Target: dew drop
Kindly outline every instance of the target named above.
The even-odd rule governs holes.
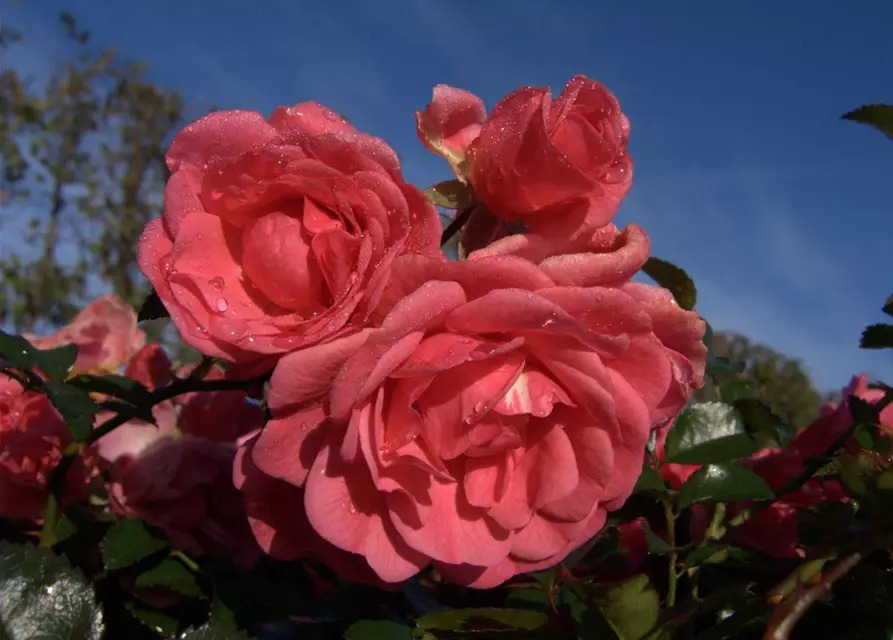
[[[338,120],[338,116],[332,110],[328,109],[324,109],[323,111],[323,115],[327,120],[332,121],[336,121]]]
[[[225,284],[224,278],[220,277],[214,277],[209,282],[209,286],[214,290],[218,292],[222,291]]]
[[[309,425],[306,423],[302,423],[300,426],[300,430],[305,433],[309,430]]]
[[[221,313],[225,312],[228,308],[228,303],[226,299],[221,297],[216,300],[216,307],[217,311]]]
[[[43,590],[44,594],[48,595],[52,595],[55,589],[51,586],[45,586]]]
[[[355,505],[352,501],[348,501],[348,509],[349,513],[353,514],[357,514],[357,509]]]

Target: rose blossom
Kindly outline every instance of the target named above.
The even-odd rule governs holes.
[[[400,582],[432,561],[447,580],[482,588],[493,587],[514,575],[553,565],[602,529],[607,511],[621,506],[633,489],[652,427],[680,410],[703,375],[705,325],[695,313],[682,310],[659,288],[636,284],[583,287],[558,283],[536,264],[513,256],[495,256],[455,264],[409,255],[396,261],[395,278],[376,317],[381,325],[332,342],[291,353],[279,361],[271,380],[268,399],[274,418],[244,450],[253,463],[237,470],[237,477],[262,526],[254,526],[262,547],[282,558],[307,553],[306,541],[290,538],[290,521],[301,506],[278,505],[261,514],[250,474],[267,476],[294,487],[293,499],[302,494],[309,524],[328,544],[361,557],[384,582]]]
[[[25,336],[33,345],[40,349],[48,349],[71,344],[78,345],[78,354],[73,370],[77,372],[98,371],[116,371],[120,365],[126,363],[145,344],[146,338],[145,333],[138,327],[136,312],[116,294],[110,294],[94,300],[82,309],[69,324],[51,335],[45,337]]]
[[[165,532],[175,546],[191,553],[236,554],[247,562],[256,550],[246,519],[240,495],[232,484],[232,469],[237,439],[262,427],[265,414],[260,406],[248,403],[245,390],[226,390],[185,394],[155,406],[154,413],[158,426],[132,420],[103,437],[98,444],[100,453],[112,462],[109,489],[113,509],[121,515],[140,517]],[[152,389],[170,382],[173,378],[170,361],[158,345],[149,345],[129,364],[128,375]],[[205,375],[204,380],[224,379],[227,374],[216,365]],[[192,367],[178,371],[180,378],[188,375]]]
[[[41,518],[50,490],[50,476],[62,457],[65,449],[73,440],[64,421],[45,395],[23,389],[19,383],[0,374],[0,517],[26,519],[35,521]],[[85,495],[90,474],[87,470],[93,455],[89,451],[77,458],[68,472],[63,499],[63,505],[75,502]]]
[[[244,562],[249,562],[257,550],[247,522],[239,493],[232,484],[232,467],[235,450],[234,445],[216,442],[188,435],[158,439],[137,456],[124,455],[111,468],[109,486],[110,503],[116,514],[140,518],[164,532],[174,547],[195,555],[209,554],[234,556]]]
[[[522,220],[530,230],[555,236],[572,236],[579,227],[596,228],[610,221],[631,185],[632,163],[627,150],[630,127],[616,97],[600,83],[579,75],[571,79],[560,96],[553,102],[549,89],[526,87],[514,91],[500,101],[484,121],[479,100],[461,90],[441,86],[436,89],[432,102],[419,117],[419,133],[425,146],[445,156],[455,168],[454,157],[465,161],[459,168],[459,176],[465,171],[477,197],[496,216],[505,221]]]
[[[432,102],[422,111],[416,111],[417,131],[419,137],[426,149],[443,156],[460,177],[464,172],[463,165],[468,147],[480,133],[482,125],[486,118],[486,111],[482,99],[467,91],[445,85],[436,85],[433,91]]]
[[[359,327],[376,304],[396,256],[406,253],[439,254],[440,223],[434,208],[416,188],[403,182],[396,154],[381,140],[357,131],[343,118],[315,103],[303,103],[290,108],[278,107],[267,121],[258,112],[226,111],[210,114],[182,130],[174,140],[166,159],[172,174],[166,188],[164,216],[149,223],[139,244],[139,262],[187,343],[205,354],[238,362],[248,362],[334,338]]]

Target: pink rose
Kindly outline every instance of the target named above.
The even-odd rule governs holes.
[[[256,548],[243,509],[240,495],[233,485],[231,476],[235,450],[234,446],[185,435],[177,438],[162,438],[136,456],[124,455],[116,461],[111,470],[109,486],[110,504],[118,515],[140,518],[164,532],[174,547],[195,555],[209,554],[234,556],[247,563],[256,554]]]
[[[472,96],[458,89],[439,88],[425,113],[432,123],[426,128],[438,135],[422,135],[423,142],[430,148],[432,139],[444,138],[447,158],[467,156],[468,175],[476,196],[493,214],[505,221],[522,220],[532,231],[557,236],[571,236],[579,227],[596,228],[610,221],[631,185],[632,163],[627,151],[630,126],[615,96],[601,84],[580,75],[573,77],[558,99],[552,102],[549,89],[526,87],[512,92],[496,105],[472,142],[466,142],[476,133],[481,110]]]
[[[78,346],[78,355],[74,368],[75,372],[100,371],[116,372],[120,365],[127,363],[136,352],[145,344],[146,338],[145,333],[137,327],[137,313],[116,294],[111,294],[92,301],[75,317],[71,323],[50,336],[44,337],[25,336],[38,348],[47,349],[72,344]]]
[[[655,419],[669,412],[668,397],[682,409],[677,386],[688,390],[694,382],[677,380],[679,371],[694,370],[693,376],[702,377],[704,367],[675,361],[690,352],[703,362],[703,322],[644,285],[578,287],[559,285],[538,265],[511,255],[456,263],[409,255],[396,261],[391,289],[382,299],[379,327],[283,356],[272,375],[268,399],[274,418],[249,446],[252,463],[244,473],[263,474],[303,490],[303,503],[310,526],[329,544],[362,558],[384,582],[407,580],[431,561],[448,580],[480,588],[492,587],[517,574],[552,566],[601,530],[608,511],[622,506],[635,484]],[[274,539],[281,555],[306,544],[288,535],[285,520],[301,508],[296,504],[267,514],[267,528],[283,533]],[[664,344],[662,334],[675,342],[682,334],[673,327],[690,327],[691,345]]]
[[[433,91],[432,102],[422,111],[416,111],[417,129],[419,138],[428,150],[443,156],[458,175],[462,176],[464,172],[464,164],[467,148],[479,134],[486,116],[486,110],[482,100],[470,92],[445,85],[436,85]]]
[[[41,518],[48,498],[51,474],[62,458],[65,449],[73,440],[65,423],[45,395],[23,390],[20,384],[0,374],[0,517],[37,521]],[[77,501],[85,496],[92,465],[92,455],[90,451],[78,458],[69,470],[63,500],[63,506]]]
[[[290,108],[278,108],[268,120],[253,111],[225,111],[210,114],[179,132],[166,158],[172,174],[166,188],[164,216],[149,223],[139,245],[139,262],[187,343],[205,354],[246,363],[338,337],[359,328],[377,304],[377,300],[390,275],[393,260],[403,253],[439,254],[440,221],[434,208],[417,189],[403,182],[396,154],[381,140],[357,131],[343,118],[315,103],[303,103]]]

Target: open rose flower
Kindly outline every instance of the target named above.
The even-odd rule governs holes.
[[[65,449],[73,441],[64,421],[45,395],[23,389],[20,384],[4,376],[0,376],[0,517],[36,521],[40,519],[44,510],[50,489],[50,476],[62,457]],[[79,456],[69,470],[63,496],[63,506],[77,501],[85,496],[92,465],[92,453],[88,451],[85,455]]]
[[[136,312],[115,293],[91,301],[68,325],[46,337],[25,336],[39,349],[48,349],[71,344],[78,345],[78,355],[74,367],[75,372],[100,371],[116,371],[121,365],[125,364],[142,348],[146,341],[145,333],[138,327]]]
[[[139,262],[187,343],[205,354],[238,362],[249,362],[334,338],[363,324],[389,278],[393,259],[403,253],[439,254],[440,223],[436,211],[417,189],[403,182],[396,154],[381,140],[357,131],[343,118],[315,103],[278,108],[267,121],[258,112],[226,111],[210,114],[182,130],[174,140],[166,159],[172,174],[166,188],[164,216],[149,223],[139,245]]]
[[[247,522],[239,493],[232,484],[232,468],[235,446],[188,435],[159,439],[138,455],[120,457],[110,471],[109,492],[112,507],[118,515],[137,517],[162,530],[175,547],[194,555],[208,554],[233,556],[246,563],[255,556],[257,548]]]
[[[607,510],[619,508],[630,494],[641,469],[645,446],[653,427],[680,410],[703,375],[705,325],[695,313],[682,310],[658,288],[635,284],[584,287],[559,285],[536,264],[510,255],[457,263],[408,256],[397,261],[390,293],[383,297],[381,326],[284,356],[273,373],[268,398],[274,418],[246,448],[254,465],[243,468],[301,488],[308,522],[321,538],[338,548],[361,557],[382,580],[394,583],[408,578],[432,561],[447,580],[480,588],[492,587],[517,574],[552,566],[603,528]],[[285,558],[305,551],[304,541],[288,539],[289,514],[301,507],[281,505],[266,512],[261,545]],[[242,479],[248,503],[258,499],[245,489],[252,483]]]
[[[600,83],[578,75],[572,79],[554,102],[548,89],[527,87],[516,90],[501,100],[483,121],[478,103],[466,91],[438,86],[432,102],[418,119],[420,136],[427,147],[448,157],[462,159],[475,195],[497,217],[505,221],[522,220],[530,230],[551,235],[571,236],[580,228],[596,228],[610,221],[631,185],[632,163],[627,150],[630,126],[615,96]]]

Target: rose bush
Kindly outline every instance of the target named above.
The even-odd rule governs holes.
[[[65,422],[44,394],[26,390],[16,381],[0,375],[0,517],[39,521],[42,515],[49,495],[51,473],[59,462],[66,448],[73,440]],[[86,453],[68,470],[62,496],[64,506],[85,498],[88,482],[95,468],[91,451]]]
[[[303,489],[303,506],[312,529],[335,547],[361,556],[384,582],[408,579],[431,561],[451,581],[482,588],[496,585],[516,574],[553,565],[601,529],[607,511],[622,505],[636,481],[651,428],[680,410],[702,378],[705,354],[703,323],[695,313],[683,311],[657,288],[639,284],[582,287],[558,284],[534,263],[508,255],[455,263],[410,256],[397,260],[394,283],[382,298],[381,326],[282,357],[273,374],[268,399],[274,418],[246,447],[253,463],[247,468]],[[269,551],[290,508],[269,513],[260,544]],[[282,556],[303,552],[303,542],[277,538],[275,547]]]
[[[361,327],[389,278],[393,260],[403,253],[439,254],[440,223],[434,208],[415,187],[404,183],[396,155],[384,141],[355,130],[344,118],[315,103],[303,103],[289,108],[279,107],[267,121],[256,112],[230,111],[213,113],[188,126],[174,140],[166,158],[172,175],[166,187],[164,216],[149,223],[139,245],[139,262],[187,343],[207,355],[245,364],[333,338]]]
[[[481,102],[463,90],[440,86],[435,90],[432,103],[418,115],[419,134],[426,147],[445,156],[469,180],[476,196],[494,215],[505,221],[522,220],[530,230],[554,236],[572,236],[581,228],[591,230],[611,221],[632,183],[632,163],[627,150],[630,125],[615,96],[600,83],[579,75],[571,79],[559,97],[553,101],[549,89],[527,87],[515,90],[499,102],[485,119]]]

